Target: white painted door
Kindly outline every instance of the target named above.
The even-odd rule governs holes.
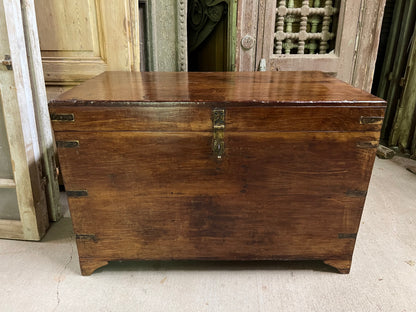
[[[23,26],[22,13],[20,1],[0,0],[0,116],[0,238],[6,238],[32,240],[39,240],[44,234],[49,225],[45,194],[44,183],[42,176],[41,152],[36,124],[35,114]]]

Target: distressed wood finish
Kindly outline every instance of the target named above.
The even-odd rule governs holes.
[[[360,14],[360,3],[357,1],[341,1],[340,6],[338,28],[336,36],[336,45],[334,53],[321,55],[322,54],[288,55],[278,55],[273,53],[276,17],[276,7],[281,1],[277,0],[267,1],[262,0],[265,2],[264,11],[258,13],[264,19],[260,20],[265,24],[262,41],[263,46],[261,52],[257,54],[256,63],[258,64],[261,58],[266,59],[268,69],[273,70],[285,71],[302,70],[321,70],[327,72],[335,73],[339,79],[347,82],[351,82],[352,72],[354,61],[354,53],[358,29],[357,25]]]
[[[249,71],[258,70],[261,59],[265,60],[267,70],[290,71],[320,70],[332,73],[338,78],[366,91],[370,91],[372,83],[382,19],[384,11],[385,0],[377,1],[366,0],[358,1],[313,1],[313,5],[333,5],[339,2],[339,14],[337,24],[336,42],[335,49],[328,54],[275,54],[274,50],[276,31],[287,32],[290,23],[284,24],[284,20],[289,18],[291,14],[286,15],[277,20],[276,11],[280,8],[286,11],[285,6],[293,6],[296,2],[300,5],[301,1],[262,0],[248,1],[238,1],[238,39],[236,45],[236,69],[240,71]],[[301,19],[299,14],[299,21],[293,24],[301,32],[306,31],[306,14]],[[246,35],[254,39],[254,46],[246,49],[242,46],[241,41]],[[307,6],[312,5],[312,1],[302,1],[303,10],[308,11]],[[310,25],[315,16],[310,15],[307,21]],[[307,36],[305,32],[301,37]],[[328,21],[324,27],[328,27]],[[298,42],[294,38],[292,42]]]
[[[389,140],[390,146],[398,146],[401,151],[410,151],[412,158],[416,158],[416,135],[415,137],[416,129],[416,93],[414,88],[416,81],[416,38],[414,35],[411,48],[403,81],[404,87],[396,114]]]
[[[33,31],[34,24],[24,26],[20,1],[0,1],[0,57],[11,55],[12,65],[11,69],[0,68],[0,114],[0,123],[4,124],[4,128],[7,135],[7,148],[1,148],[1,153],[10,153],[11,170],[4,176],[0,176],[0,190],[5,191],[1,188],[15,189],[15,206],[10,210],[18,210],[16,220],[0,220],[0,237],[5,238],[31,240],[40,240],[49,226],[48,215],[44,190],[44,182],[41,171],[42,165],[41,159],[42,155],[40,150],[33,100],[32,88],[37,89],[30,79],[30,71],[37,70],[29,65],[25,41],[28,40],[29,32]],[[0,201],[6,200],[1,196]]]
[[[187,48],[187,1],[183,0],[153,0],[151,1],[146,1],[145,10],[145,14],[146,18],[145,22],[146,26],[143,33],[145,38],[146,44],[145,48],[146,52],[145,69],[151,71],[188,71]]]
[[[263,25],[258,22],[258,14],[259,0],[240,0],[237,5],[237,25],[236,48],[236,71],[256,71],[256,54],[260,53],[256,47],[258,42],[257,38],[257,34],[260,29],[263,29]],[[258,25],[259,29],[257,29]]]
[[[66,189],[70,191],[69,202],[75,230],[82,274],[88,275],[111,260],[159,259],[272,260],[310,259],[323,260],[343,273],[348,273],[376,150],[385,102],[320,72],[256,73],[105,73],[64,94],[50,105]],[[213,124],[211,117],[214,108],[225,109],[224,154],[219,159],[213,151]]]
[[[356,53],[354,67],[351,82],[352,85],[368,92],[370,92],[372,87],[374,73],[380,37],[380,35],[386,0],[375,1],[363,0],[361,6],[361,10],[359,22],[358,46],[356,48]]]
[[[30,78],[32,87],[33,101],[36,119],[37,130],[39,138],[39,144],[42,155],[41,159],[42,163],[42,174],[47,180],[45,186],[46,196],[48,207],[49,217],[51,221],[58,221],[61,217],[61,212],[59,200],[59,189],[55,158],[56,150],[52,129],[48,112],[47,99],[44,76],[42,65],[41,55],[38,35],[36,18],[35,13],[34,0],[22,0],[22,15],[25,34],[27,52]]]

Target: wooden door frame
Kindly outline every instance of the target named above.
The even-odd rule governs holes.
[[[4,89],[1,95],[5,122],[13,167],[14,179],[3,180],[0,187],[15,188],[16,190],[20,220],[0,220],[0,237],[5,238],[31,240],[40,240],[45,233],[49,225],[44,188],[44,181],[42,175],[41,152],[36,124],[35,112],[33,102],[32,88],[29,70],[21,5],[19,0],[9,1],[1,0],[0,4],[4,9],[7,32],[13,72],[8,72],[5,77],[5,81],[14,81],[14,86]]]
[[[256,61],[257,53],[259,51],[259,42],[258,37],[263,36],[263,27],[258,28],[259,20],[258,16],[259,10],[260,0],[239,0],[237,7],[237,21],[236,52],[235,67],[236,71],[256,71],[258,65]]]
[[[34,0],[21,0],[22,16],[26,45],[30,79],[32,88],[33,102],[37,124],[37,128],[41,153],[42,170],[42,174],[46,179],[45,187],[49,218],[52,221],[57,221],[62,217],[60,203],[60,198],[58,178],[56,164],[56,149],[53,131],[51,125],[48,106],[42,62],[39,41],[35,9],[34,4]]]
[[[361,5],[361,12],[359,22],[359,29],[357,37],[356,55],[354,63],[354,67],[352,77],[350,83],[354,86],[371,93],[371,91],[380,38],[381,28],[383,19],[386,0],[373,1],[369,0],[362,0]]]

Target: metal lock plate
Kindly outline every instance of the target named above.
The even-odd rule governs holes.
[[[212,113],[213,130],[213,134],[212,147],[214,155],[219,159],[221,159],[225,152],[224,132],[225,130],[225,109],[215,108]]]

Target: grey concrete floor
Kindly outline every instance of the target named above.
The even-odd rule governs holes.
[[[341,275],[319,262],[252,262],[248,263],[198,262],[147,262],[113,263],[97,271],[87,278],[80,275],[77,252],[70,218],[65,218],[53,225],[42,242],[31,242],[0,240],[0,311],[200,311],[320,311],[372,311],[407,312],[416,311],[416,176],[403,168],[403,160],[383,160],[377,159],[374,168],[354,255],[352,270],[349,275]]]

